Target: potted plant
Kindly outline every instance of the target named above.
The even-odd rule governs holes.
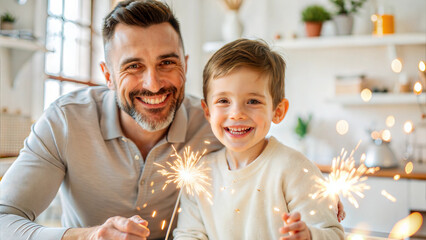
[[[11,30],[13,29],[13,25],[16,20],[16,17],[9,12],[6,12],[0,16],[1,23],[0,28],[3,30]]]
[[[336,34],[339,35],[348,35],[352,33],[353,25],[353,15],[358,12],[358,11],[363,5],[366,1],[367,0],[330,0],[334,5],[336,8],[336,12],[333,17],[333,20],[335,24],[336,28]]]
[[[315,37],[320,36],[321,31],[323,22],[331,19],[331,15],[330,14],[323,6],[317,5],[308,5],[302,12],[302,21],[305,22],[307,36],[310,37]]]

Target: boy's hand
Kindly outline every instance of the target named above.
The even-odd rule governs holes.
[[[337,218],[339,222],[340,222],[345,219],[346,215],[345,210],[344,212],[344,207],[341,201],[340,202],[340,198],[337,200],[339,200],[337,206],[337,210],[338,210],[337,214]]]
[[[311,236],[310,231],[305,222],[301,221],[301,216],[299,212],[295,212],[290,214],[284,213],[282,217],[282,218],[284,222],[284,226],[279,229],[280,233],[283,234],[287,233],[290,235],[282,237],[281,236],[280,240],[294,240],[298,239],[303,240],[311,240]]]

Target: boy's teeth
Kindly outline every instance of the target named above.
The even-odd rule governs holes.
[[[158,104],[162,103],[166,99],[167,95],[162,95],[164,96],[153,98],[141,98],[144,103],[151,104]]]
[[[232,134],[240,134],[240,135],[245,133],[251,129],[251,127],[247,127],[245,128],[228,128],[229,132]]]

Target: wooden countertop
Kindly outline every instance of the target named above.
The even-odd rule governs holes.
[[[400,175],[400,178],[410,179],[425,180],[426,180],[426,164],[417,164],[413,163],[413,171],[409,174],[406,173],[404,169],[405,165],[397,168],[393,168],[385,169],[383,168],[373,174],[366,174],[366,176],[373,177],[385,177],[392,178],[396,175]],[[331,165],[324,165],[316,164],[321,171],[321,172],[326,173],[330,173],[331,169]]]

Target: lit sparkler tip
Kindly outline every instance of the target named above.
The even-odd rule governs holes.
[[[382,195],[392,202],[396,202],[397,201],[395,197],[388,193],[386,190],[382,190],[381,193]]]
[[[343,149],[341,151],[340,156],[333,158],[332,168],[328,178],[324,179],[319,177],[315,179],[317,191],[310,196],[312,199],[330,197],[334,198],[341,193],[347,200],[358,209],[359,205],[354,195],[364,199],[364,195],[362,192],[370,188],[365,182],[368,177],[363,175],[367,173],[373,173],[379,169],[373,168],[368,168],[364,165],[363,160],[365,157],[363,153],[360,160],[360,165],[356,168],[353,155],[360,145],[361,141],[360,141],[355,148],[349,155],[347,151]]]

